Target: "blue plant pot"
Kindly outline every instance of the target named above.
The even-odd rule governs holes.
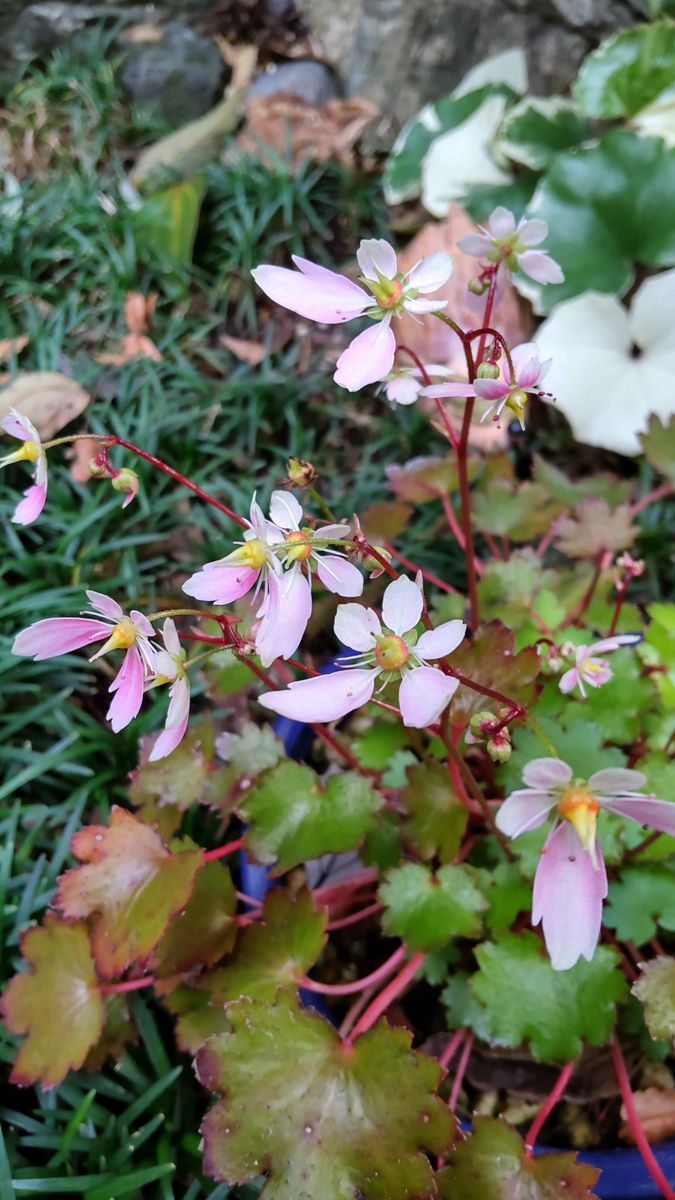
[[[661,1195],[648,1172],[639,1151],[635,1148],[619,1148],[578,1153],[579,1161],[599,1169],[602,1173],[593,1191],[600,1200],[660,1200]],[[314,737],[311,727],[287,718],[278,718],[274,724],[274,732],[282,740],[288,757],[301,761],[306,758]],[[240,860],[242,887],[245,893],[257,900],[262,901],[272,885],[268,870],[250,862],[242,851]],[[668,1141],[651,1147],[666,1179],[675,1186],[675,1141]],[[301,998],[303,1003],[314,1008],[332,1021],[332,1016],[322,999],[315,993],[306,992],[301,989]],[[329,673],[337,668],[341,655],[325,666],[322,673]],[[536,1147],[536,1154],[555,1152],[552,1147]],[[346,649],[345,656],[353,653]]]

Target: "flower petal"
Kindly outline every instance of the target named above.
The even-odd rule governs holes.
[[[245,595],[254,585],[259,575],[258,570],[233,564],[229,566],[216,563],[207,563],[202,569],[189,577],[183,585],[183,591],[194,598],[220,604],[229,603]]]
[[[556,758],[539,758],[529,762],[523,770],[523,780],[527,787],[542,791],[548,791],[554,788],[564,787],[570,780],[573,774],[572,770],[567,764]]]
[[[372,649],[375,643],[375,638],[381,635],[382,629],[380,621],[375,611],[360,604],[353,603],[340,605],[337,610],[334,622],[334,629],[336,636],[343,645],[356,651],[363,652]]]
[[[363,577],[357,567],[341,556],[329,554],[322,554],[315,557],[317,575],[325,587],[332,592],[340,596],[354,597],[362,595],[363,590]]]
[[[511,355],[513,362],[518,386],[525,388],[530,387],[538,382],[541,372],[541,365],[539,361],[536,343],[530,342],[521,344],[514,348]]]
[[[303,509],[296,497],[291,492],[276,490],[271,494],[270,507],[270,517],[273,523],[285,530],[299,530],[303,517]]]
[[[397,271],[397,257],[394,248],[384,239],[362,239],[356,255],[360,270],[363,276],[373,282],[378,282],[378,273],[387,279],[393,279]]]
[[[403,405],[409,405],[413,403],[417,400],[421,390],[421,383],[411,375],[402,375],[386,382],[384,388],[387,398],[391,402]]]
[[[384,379],[393,367],[396,344],[396,339],[386,319],[368,328],[356,337],[341,354],[337,361],[334,379],[338,385],[350,391],[356,391],[367,385]]]
[[[110,633],[110,626],[100,621],[84,618],[49,618],[36,622],[17,634],[12,647],[12,654],[32,657],[36,661],[42,661],[77,649],[108,637]]]
[[[181,645],[174,620],[168,617],[164,622],[162,630],[163,640],[165,648],[171,655],[180,655],[181,651]]]
[[[406,279],[406,287],[412,287],[424,295],[438,290],[452,276],[453,262],[451,256],[442,252],[435,252],[426,257],[409,272]]]
[[[345,277],[295,256],[293,260],[300,270],[295,270],[267,265],[261,265],[252,271],[253,278],[266,295],[275,302],[305,318],[328,324],[344,322],[360,314],[371,300],[364,290]]]
[[[47,484],[34,484],[25,491],[22,499],[17,506],[11,519],[13,523],[25,526],[30,524],[37,519],[44,507],[47,493]]]
[[[648,826],[660,832],[675,836],[675,803],[657,799],[647,796],[624,796],[620,798],[613,796],[609,797],[597,795],[605,809],[623,816],[639,824]]]
[[[538,245],[545,240],[548,234],[548,226],[547,222],[541,219],[533,218],[535,219],[522,219],[518,226],[517,232],[520,242],[529,247]]]
[[[445,397],[469,398],[477,394],[474,385],[468,382],[449,382],[447,383],[430,385],[421,389],[423,395],[433,398],[447,398]],[[488,381],[477,381],[482,383]]]
[[[7,433],[12,436],[23,441],[33,441],[36,445],[41,446],[41,441],[37,430],[29,418],[12,408],[0,423],[0,427]]]
[[[263,693],[258,699],[263,706],[285,717],[302,722],[313,723],[337,720],[364,704],[371,698],[379,670],[357,669],[344,669],[310,679],[294,682],[285,690]]]
[[[422,592],[415,582],[407,577],[401,576],[389,584],[384,593],[382,604],[382,616],[384,625],[394,633],[400,636],[412,630],[420,620],[423,606]]]
[[[270,574],[267,594],[259,612],[260,621],[255,634],[255,645],[264,667],[268,666],[277,658],[288,658],[294,654],[301,641],[311,614],[312,602],[310,585],[301,570],[296,566],[279,579]]]
[[[513,838],[539,827],[545,820],[556,803],[556,799],[546,791],[520,790],[513,793],[501,804],[496,817],[497,828],[507,836]]]
[[[124,611],[118,602],[108,595],[89,589],[85,593],[88,600],[94,610],[103,616],[111,619],[117,623],[124,618]]]
[[[164,729],[156,740],[148,757],[148,761],[154,762],[166,757],[178,746],[184,736],[188,724],[190,703],[190,690],[188,680],[182,675],[172,685],[170,689],[170,700]]]
[[[413,728],[424,728],[436,722],[459,686],[459,681],[434,667],[420,666],[407,671],[402,678],[399,690],[399,705],[404,725]]]
[[[415,652],[424,659],[436,659],[446,656],[456,649],[464,639],[467,627],[465,623],[457,619],[443,623],[434,629],[425,631],[418,640],[415,647]]]
[[[602,904],[607,892],[606,873],[599,846],[597,850],[599,865],[595,870],[589,853],[583,848],[576,832],[568,822],[563,822],[550,835],[543,849],[535,877],[533,893],[532,921],[536,926],[541,920],[547,948],[554,968],[558,970],[568,970],[582,957],[590,961],[593,956],[599,936],[602,918]]]
[[[597,792],[611,796],[621,796],[644,788],[646,781],[645,775],[638,771],[620,768],[606,768],[593,773],[588,780],[588,788],[593,794]]]
[[[114,695],[106,716],[110,720],[113,732],[119,732],[139,713],[144,693],[144,671],[143,662],[136,646],[131,646],[125,655],[120,670],[110,686],[109,690]]]
[[[502,206],[498,206],[493,211],[488,220],[488,228],[493,238],[498,239],[509,238],[516,230],[516,223],[514,215],[511,211]]]
[[[476,379],[473,387],[475,395],[484,400],[494,402],[502,399],[508,396],[512,389],[512,385],[500,379]]]
[[[407,298],[403,301],[403,306],[405,310],[414,315],[423,315],[439,311],[447,306],[448,301],[441,298],[437,299]]]
[[[492,247],[492,240],[487,234],[467,234],[459,240],[457,244],[459,249],[466,254],[470,256],[481,257],[487,255]]]
[[[580,681],[579,678],[579,672],[575,666],[564,673],[559,682],[559,689],[562,693],[566,694],[573,690]]]
[[[522,272],[542,284],[558,284],[564,282],[565,275],[560,265],[545,252],[534,250],[527,250],[517,256],[518,266]]]
[[[602,640],[587,647],[581,648],[586,650],[588,655],[612,651],[626,645],[634,645],[639,644],[642,640],[642,635],[637,633],[618,635]]]

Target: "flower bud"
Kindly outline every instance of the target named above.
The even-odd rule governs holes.
[[[474,277],[475,278],[470,279],[467,286],[470,292],[478,296],[483,295],[489,285],[488,280]]]
[[[498,721],[494,714],[488,711],[484,710],[473,715],[470,720],[469,729],[474,739],[483,740],[487,737],[489,737],[492,730]]]
[[[500,374],[499,366],[495,363],[484,361],[478,365],[477,372],[477,377],[480,379],[498,379]]]
[[[363,559],[363,565],[365,569],[373,579],[379,577],[383,573],[385,569],[382,563],[372,555],[366,554]],[[382,546],[376,546],[372,548],[389,564],[392,559],[392,554]]]
[[[119,492],[126,493],[122,507],[126,508],[139,492],[140,485],[138,475],[134,470],[125,467],[116,472],[111,480],[113,489]]]
[[[555,675],[563,669],[565,662],[562,654],[558,647],[547,643],[540,643],[538,647],[538,652],[540,659],[540,670],[542,675],[549,676]]]
[[[486,746],[487,753],[493,762],[504,763],[508,761],[511,756],[512,748],[510,734],[508,729],[504,728],[498,732],[495,736],[487,741]]]
[[[302,488],[306,488],[315,482],[318,477],[318,473],[315,468],[311,463],[292,456],[288,461],[287,466],[287,476],[289,481],[293,487]]]
[[[103,478],[109,475],[109,470],[100,460],[97,455],[88,461],[88,469],[92,477],[99,478]]]

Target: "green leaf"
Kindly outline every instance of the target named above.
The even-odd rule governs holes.
[[[396,464],[386,467],[386,473],[388,484],[399,500],[418,504],[434,500],[457,491],[459,486],[459,477],[456,463],[453,457],[422,456],[414,458],[401,466]],[[469,479],[474,478],[477,470],[476,459],[469,461]]]
[[[142,244],[156,249],[180,263],[187,264],[191,262],[201,207],[205,191],[204,181],[200,176],[177,184],[162,191],[154,193],[144,204],[149,219],[145,222],[137,235]]]
[[[573,96],[586,115],[599,118],[614,118],[634,115],[651,103],[675,82],[675,23],[666,20],[659,22],[639,25],[624,29],[604,41],[600,47],[585,58],[573,87]]]
[[[563,553],[573,558],[595,558],[603,551],[621,551],[631,546],[640,533],[639,526],[632,524],[630,508],[625,505],[612,510],[603,497],[585,499],[578,505],[575,517],[566,517],[558,522],[554,545]]]
[[[360,856],[365,866],[375,866],[382,872],[400,863],[403,853],[401,844],[399,820],[394,814],[382,809],[377,815],[375,825],[365,837]]]
[[[25,1086],[39,1081],[44,1089],[52,1088],[63,1080],[69,1070],[80,1068],[102,1033],[105,1021],[105,1007],[99,988],[87,929],[83,923],[69,924],[48,911],[42,927],[32,927],[21,936],[21,949],[29,969],[11,980],[1,1002],[4,1020],[12,1033],[28,1035],[18,1052],[11,1075],[11,1082]]]
[[[441,999],[445,1007],[448,1029],[470,1028],[482,1042],[500,1043],[492,1035],[489,1011],[475,997],[470,988],[470,977],[467,972],[453,971],[441,995]]]
[[[230,774],[225,767],[215,768],[215,731],[211,720],[204,720],[191,727],[178,748],[168,757],[157,762],[148,762],[146,756],[150,748],[149,742],[143,743],[144,760],[131,775],[129,798],[134,807],[141,808],[152,806],[172,806],[184,813],[197,803],[216,807],[231,784]]]
[[[72,839],[72,850],[76,857],[87,864],[70,870],[60,877],[55,904],[70,919],[98,916],[92,936],[92,947],[98,970],[106,978],[120,974],[132,963],[145,964],[166,930],[171,918],[185,907],[191,895],[196,877],[204,861],[200,851],[192,848],[173,855],[154,832],[135,817],[117,806],[112,807],[109,827],[93,825],[78,831]]]
[[[546,531],[561,510],[559,503],[548,498],[545,489],[539,484],[527,482],[515,486],[506,480],[494,479],[487,482],[473,497],[473,514],[475,526],[481,531],[496,536],[508,536],[515,542],[526,542]]]
[[[604,923],[617,931],[617,937],[621,940],[633,941],[639,946],[656,935],[657,924],[670,931],[675,931],[675,872],[664,865],[656,863],[627,865],[620,872],[619,879],[610,883],[608,899],[604,915]]]
[[[236,892],[228,869],[216,860],[205,864],[197,876],[192,894],[185,908],[173,918],[151,959],[150,970],[155,976],[162,977],[185,973],[200,965],[208,966],[218,961],[233,946],[236,929],[233,919],[237,904]],[[195,846],[186,838],[171,844],[172,853]]]
[[[488,904],[488,909],[483,918],[486,926],[496,932],[509,928],[519,913],[531,910],[531,885],[523,877],[516,863],[504,862],[490,869],[480,871],[481,890]]]
[[[244,819],[251,825],[246,834],[246,845],[258,861],[264,864],[275,864],[278,871],[285,871],[298,864],[329,852],[341,852],[357,848],[374,822],[374,815],[384,802],[368,780],[353,772],[331,776],[323,786],[316,774],[307,766],[285,761],[262,775],[254,786],[245,796],[241,808]]]
[[[407,731],[397,721],[377,720],[360,735],[354,739],[353,750],[360,764],[365,768],[380,771],[386,768],[395,752],[407,746],[409,739]]]
[[[318,958],[324,946],[327,908],[316,909],[310,892],[304,890],[295,897],[281,889],[270,892],[266,899],[262,918],[244,929],[239,938],[235,950],[226,965],[202,977],[199,985],[207,988],[213,1004],[221,1004],[243,996],[263,1000],[272,1000],[279,986],[296,986]]]
[[[524,215],[531,202],[535,189],[540,177],[539,173],[522,168],[519,172],[516,179],[510,182],[495,185],[485,184],[474,184],[468,190],[462,203],[465,209],[476,223],[486,223],[494,209],[500,206],[508,208],[518,220]]]
[[[641,966],[641,975],[633,985],[632,992],[641,1002],[644,1008],[644,1018],[652,1038],[673,1041],[675,1037],[675,959],[664,956],[660,956]]]
[[[479,627],[471,641],[466,639],[452,655],[452,667],[475,682],[499,691],[517,702],[527,706],[534,700],[536,679],[539,672],[540,661],[535,647],[529,647],[516,654],[514,633],[499,621],[495,620]],[[495,712],[502,705],[462,684],[452,699],[451,710],[451,724],[468,723],[474,713],[485,710]]]
[[[255,680],[251,672],[244,662],[237,658],[231,650],[226,648],[214,654],[204,661],[200,668],[209,683],[209,693],[213,698],[228,697],[250,687]]]
[[[613,509],[631,500],[632,483],[605,472],[588,473],[574,480],[567,475],[556,465],[539,455],[534,455],[533,475],[535,480],[544,486],[548,494],[565,506],[574,507],[584,499],[591,497],[602,497]]]
[[[453,788],[450,776],[444,764],[431,761],[410,766],[407,773],[407,785],[398,798],[405,813],[401,826],[401,833],[404,840],[421,859],[428,860],[438,857],[442,863],[450,863],[456,856],[466,827],[468,816],[467,811]]]
[[[113,994],[104,996],[105,1012],[105,1023],[100,1037],[87,1056],[83,1069],[92,1072],[98,1071],[109,1057],[118,1060],[129,1043],[138,1041],[138,1033],[130,1015],[128,997],[123,994]]]
[[[165,1006],[178,1017],[176,1024],[176,1040],[179,1050],[194,1055],[207,1039],[215,1034],[226,1031],[229,1027],[225,1006],[210,1003],[212,999],[204,989],[195,986],[181,985],[162,999]]]
[[[205,1173],[232,1184],[267,1174],[262,1200],[329,1200],[359,1196],[366,1200],[415,1200],[433,1193],[433,1178],[426,1152],[443,1153],[452,1138],[452,1119],[435,1093],[441,1073],[436,1061],[410,1051],[411,1034],[382,1022],[346,1048],[334,1028],[321,1018],[300,1009],[296,999],[280,991],[273,1005],[243,999],[228,1008],[232,1031],[211,1039],[197,1054],[197,1073],[204,1086],[225,1095],[207,1115],[203,1125]]]
[[[471,1136],[458,1144],[448,1157],[446,1168],[437,1175],[439,1200],[595,1200],[591,1189],[600,1175],[599,1169],[577,1162],[575,1153],[549,1153],[535,1157],[529,1157],[517,1132],[503,1120],[478,1116],[473,1123]]]
[[[255,777],[264,770],[277,764],[285,755],[283,743],[275,734],[270,725],[259,726],[247,721],[238,733],[221,733],[217,739],[217,751],[219,755],[238,776]]]
[[[384,932],[402,938],[411,949],[425,951],[439,949],[454,937],[478,937],[481,929],[480,914],[487,906],[470,868],[459,866],[443,866],[435,873],[422,864],[409,863],[389,871],[379,890],[379,897],[385,908],[382,919]]]
[[[647,461],[671,482],[675,484],[675,415],[671,416],[666,425],[656,414],[650,414],[648,421],[647,432],[639,435],[643,452]]]
[[[582,116],[574,103],[561,96],[539,97],[528,96],[519,102],[507,115],[503,123],[500,138],[500,148],[512,160],[535,170],[543,170],[553,164],[558,154],[587,140],[591,135],[591,127],[588,121]]]
[[[655,700],[654,688],[648,679],[641,677],[640,665],[634,653],[627,648],[612,655],[612,678],[600,688],[587,690],[586,700],[569,702],[562,708],[561,721],[566,728],[571,728],[577,721],[590,720],[600,729],[608,742],[629,745],[637,738],[641,724],[640,715],[654,706]]]
[[[581,959],[571,970],[555,971],[551,965],[541,940],[533,933],[523,932],[518,934],[505,933],[494,943],[483,943],[475,952],[480,968],[470,982],[473,993],[489,1012],[491,1036],[510,1047],[520,1046],[527,1038],[534,1058],[555,1061],[571,1061],[580,1054],[583,1039],[594,1045],[602,1045],[609,1037],[616,1021],[616,1003],[624,1000],[627,992],[626,981],[619,967],[617,954],[608,947],[598,947],[591,963]]]
[[[675,149],[668,148],[661,139],[643,137],[625,130],[615,130],[593,145],[559,155],[537,190],[530,209],[531,214],[548,222],[547,250],[565,271],[565,282],[536,289],[540,311],[547,313],[561,301],[589,290],[623,295],[634,280],[634,263],[655,267],[672,265],[675,261],[675,226],[670,219],[669,206],[675,187]]]
[[[591,722],[578,720],[570,730],[561,728],[559,721],[548,717],[541,720],[542,727],[551,739],[563,761],[570,765],[575,775],[585,778],[603,768],[625,766],[626,756],[616,747],[603,747],[604,738],[601,730]],[[514,734],[514,750],[508,763],[499,768],[499,779],[507,794],[523,786],[522,773],[526,764],[533,759],[549,756],[546,748],[536,733],[526,728],[519,728]],[[567,701],[561,697],[562,703]]]

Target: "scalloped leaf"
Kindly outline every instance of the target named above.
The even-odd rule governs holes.
[[[641,966],[641,974],[632,987],[632,992],[641,1002],[644,1008],[644,1016],[647,1027],[653,1039],[675,1040],[675,959],[664,956],[660,956]]]
[[[487,907],[487,902],[477,886],[471,869],[463,866],[444,866],[434,873],[424,864],[408,863],[389,871],[379,890],[379,897],[385,908],[382,918],[384,932],[402,938],[409,948],[426,952],[440,949],[453,937],[476,937],[480,935],[481,923],[480,913]]]
[[[399,801],[405,812],[400,828],[404,840],[420,858],[428,860],[437,856],[443,864],[452,862],[458,851],[468,821],[468,813],[452,786],[451,777],[443,764],[430,761],[409,766],[407,773],[407,785],[400,794]]]
[[[91,1049],[83,1065],[83,1069],[92,1072],[99,1071],[109,1057],[119,1061],[128,1043],[138,1042],[138,1032],[130,1014],[128,997],[124,994],[104,995],[105,1013],[105,1022],[102,1033],[98,1041]]]
[[[247,847],[258,861],[266,865],[275,864],[277,872],[283,872],[300,863],[330,852],[341,852],[357,848],[374,824],[374,815],[382,805],[383,799],[366,779],[352,771],[332,776],[323,783],[309,767],[287,761],[261,774],[255,785],[246,793],[240,810],[249,827],[245,837]]]
[[[237,928],[233,920],[237,905],[236,893],[229,870],[217,861],[206,862],[196,877],[192,894],[185,908],[173,918],[155,951],[150,962],[150,972],[159,977],[183,974],[199,966],[209,966],[219,961],[233,946]],[[175,854],[187,849],[198,849],[189,839],[185,838],[172,842],[171,849]]]
[[[630,509],[626,504],[612,510],[603,497],[585,499],[578,505],[575,517],[568,517],[559,521],[554,542],[557,549],[571,558],[595,558],[603,551],[619,552],[631,546],[639,535],[640,527],[632,523]]]
[[[527,707],[535,699],[535,681],[539,673],[540,661],[535,647],[529,647],[515,654],[515,634],[499,621],[495,620],[481,626],[470,641],[466,639],[452,655],[451,666],[475,682],[499,691]],[[501,707],[499,703],[462,684],[453,698],[450,711],[452,724],[467,724],[474,713],[485,710],[495,712]]]
[[[294,997],[280,991],[273,1005],[243,999],[227,1008],[232,1031],[212,1038],[198,1053],[195,1065],[203,1086],[226,1095],[208,1112],[202,1127],[206,1174],[233,1185],[266,1173],[268,1179],[261,1193],[263,1200],[311,1200],[358,1196],[365,1200],[414,1200],[433,1195],[433,1176],[426,1152],[442,1153],[451,1141],[454,1122],[435,1092],[442,1072],[435,1061],[410,1051],[411,1033],[381,1023],[350,1046],[343,1043],[334,1028],[320,1017],[302,1010]]]
[[[648,462],[671,482],[675,484],[675,415],[671,416],[666,425],[657,415],[653,414],[649,416],[647,432],[639,435],[643,453]]]
[[[572,101],[560,96],[539,97],[527,96],[507,114],[502,126],[499,145],[503,152],[514,161],[535,170],[543,170],[550,166],[561,151],[568,150],[591,137],[591,126]]]
[[[489,1014],[490,1034],[502,1045],[517,1047],[527,1040],[535,1058],[550,1061],[571,1061],[581,1053],[583,1039],[596,1046],[607,1042],[616,1021],[616,1004],[626,999],[627,985],[616,953],[607,947],[599,945],[591,962],[581,960],[570,970],[556,972],[551,965],[542,942],[533,932],[516,933],[505,933],[494,943],[483,943],[475,952],[480,968],[471,981],[471,991]]]
[[[593,1200],[595,1194],[591,1190],[600,1175],[599,1169],[578,1162],[575,1153],[549,1153],[536,1157],[527,1157],[522,1139],[505,1121],[486,1117],[477,1117],[473,1123],[471,1136],[458,1144],[450,1153],[446,1167],[437,1176],[439,1200]]]
[[[189,728],[179,747],[169,757],[156,762],[148,762],[147,757],[155,739],[147,738],[142,740],[141,764],[132,774],[128,793],[131,805],[142,810],[168,807],[183,813],[196,804],[217,807],[232,785],[227,767],[216,767],[215,752],[215,733],[212,721],[206,719]]]
[[[573,96],[586,115],[597,118],[612,118],[635,115],[659,97],[675,81],[675,22],[667,20],[624,28],[603,42],[601,46],[586,57],[573,86]]]
[[[132,963],[145,964],[164,934],[171,919],[187,905],[203,861],[201,850],[188,849],[176,854],[170,852],[156,833],[130,813],[113,805],[109,826],[90,826],[77,832],[71,842],[73,854],[87,865],[74,868],[60,876],[55,904],[65,916],[72,919],[97,916],[92,938],[92,948],[98,970],[106,979],[120,974]]]
[[[43,926],[29,928],[21,937],[21,950],[29,969],[24,973],[14,976],[2,998],[1,1004],[4,1020],[12,1033],[28,1035],[18,1052],[11,1074],[11,1082],[24,1086],[39,1082],[46,1090],[62,1082],[69,1070],[81,1068],[103,1033],[106,1017],[105,1004],[100,992],[88,933],[84,923],[69,924],[53,913],[47,912]]]
[[[562,510],[560,503],[549,498],[545,488],[540,484],[527,482],[514,486],[507,480],[491,479],[473,497],[473,515],[476,528],[494,536],[508,536],[515,542],[525,542],[545,532]]]
[[[235,950],[226,965],[202,977],[199,984],[209,991],[212,1003],[220,1005],[243,996],[271,1002],[280,986],[295,987],[319,957],[326,940],[327,908],[315,908],[311,892],[304,890],[296,896],[280,889],[269,893],[265,901],[262,918],[244,929],[239,938]]]
[[[675,228],[670,218],[669,198],[675,189],[675,150],[669,149],[661,139],[645,137],[621,128],[604,135],[599,141],[559,155],[535,193],[529,214],[545,220],[550,226],[545,248],[564,270],[566,280],[560,284],[528,286],[528,294],[536,299],[538,312],[548,313],[563,300],[591,290],[623,296],[634,280],[634,263],[655,267],[671,265],[675,262]]]
[[[630,864],[621,869],[618,879],[610,883],[608,899],[604,914],[604,924],[616,930],[618,940],[628,940],[640,945],[656,935],[657,925],[671,932],[675,930],[675,871],[664,865],[656,863]]]
[[[200,987],[181,984],[163,999],[163,1003],[177,1018],[175,1032],[177,1044],[180,1050],[194,1056],[207,1039],[215,1034],[225,1032],[229,1027],[225,1006],[211,1004],[209,994]]]

